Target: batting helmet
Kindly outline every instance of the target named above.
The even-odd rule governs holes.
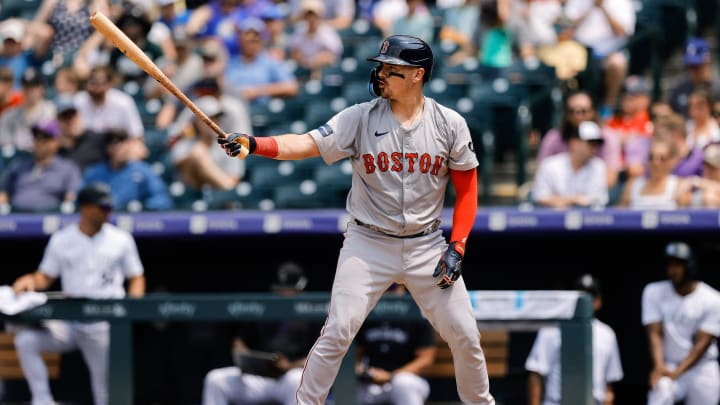
[[[294,290],[298,292],[303,291],[307,285],[308,280],[300,266],[294,262],[285,262],[280,265],[276,271],[275,280],[270,288],[274,291],[285,290]]]
[[[697,274],[697,268],[693,251],[691,247],[685,242],[674,241],[667,244],[665,250],[665,255],[666,259],[675,259],[684,262],[688,278],[695,278]]]
[[[575,289],[586,292],[595,297],[601,295],[601,290],[599,281],[595,277],[590,274],[582,274],[576,281],[575,285]]]
[[[431,48],[424,40],[413,36],[405,35],[394,35],[385,39],[382,43],[378,55],[367,59],[369,61],[405,66],[422,67],[425,71],[423,81],[428,82],[433,68],[434,58]],[[377,76],[379,67],[375,67],[371,72],[370,85],[370,90],[372,94],[377,96],[379,93],[377,86]]]

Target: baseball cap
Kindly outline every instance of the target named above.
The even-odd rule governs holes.
[[[45,84],[45,80],[38,70],[29,66],[23,73],[21,77],[21,84],[24,86],[42,86]]]
[[[113,206],[113,201],[110,187],[105,183],[91,183],[79,191],[77,198],[78,205],[85,205],[90,204],[97,205],[103,208],[111,209]]]
[[[298,9],[300,14],[304,14],[308,12],[312,12],[320,16],[324,16],[325,10],[325,3],[321,0],[303,0],[300,4]]]
[[[198,50],[199,53],[204,59],[217,60],[225,57],[225,49],[222,48],[225,46],[216,40],[212,39],[207,39],[209,40],[204,41]]]
[[[632,95],[648,95],[650,92],[650,86],[645,78],[641,76],[635,75],[630,75],[624,80],[622,89],[625,94]]]
[[[59,124],[57,120],[51,120],[49,121],[39,122],[32,125],[31,129],[32,135],[38,137],[42,137],[52,139],[56,139],[61,136],[61,132]]]
[[[56,109],[57,114],[60,115],[72,111],[77,111],[77,107],[73,96],[68,94],[60,95],[55,101]]]
[[[21,42],[24,36],[25,32],[25,27],[22,21],[15,18],[10,19],[6,20],[0,24],[0,37],[3,40],[10,39],[16,42]]]
[[[708,42],[702,38],[692,38],[687,43],[685,48],[684,63],[690,66],[695,66],[700,65],[706,62],[710,59],[710,48]]]
[[[171,5],[175,4],[175,0],[156,0],[158,6],[164,6]]]
[[[118,129],[110,129],[105,132],[105,138],[106,145],[116,142],[120,142],[129,139],[128,132],[123,129],[116,128]]]
[[[577,290],[584,291],[590,294],[594,297],[600,296],[601,292],[600,283],[595,277],[590,274],[583,274],[576,280],[575,287]]]
[[[278,20],[282,19],[286,16],[281,9],[281,8],[276,5],[271,5],[266,7],[261,14],[261,18],[264,20]]]
[[[578,130],[578,135],[581,140],[592,142],[605,142],[603,137],[599,126],[595,122],[591,121],[584,121],[579,124]]]
[[[252,17],[244,17],[236,19],[236,27],[239,32],[244,32],[253,31],[261,34],[265,31],[266,27],[264,22],[258,18]]]
[[[195,102],[196,106],[202,111],[209,117],[214,117],[219,115],[223,113],[222,107],[216,97],[208,95],[198,98]]]
[[[672,258],[685,261],[692,259],[692,250],[688,244],[684,242],[671,242],[666,246],[665,253],[666,258]]]
[[[296,262],[285,262],[279,266],[276,272],[275,280],[271,286],[272,291],[285,290],[291,290],[300,291],[304,290],[307,284],[307,279],[301,267]]]
[[[710,143],[704,148],[703,155],[703,162],[707,164],[716,168],[720,168],[720,143]]]

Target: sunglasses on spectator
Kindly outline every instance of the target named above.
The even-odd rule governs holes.
[[[576,115],[579,114],[588,114],[592,112],[592,109],[588,108],[577,108],[569,107],[567,110],[568,113]]]
[[[663,162],[667,161],[669,158],[669,156],[667,155],[660,155],[650,154],[648,158],[648,159],[650,162],[657,161],[662,163]]]

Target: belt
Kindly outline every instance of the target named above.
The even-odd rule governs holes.
[[[366,224],[356,219],[354,221],[356,224],[372,230],[383,234],[387,236],[398,238],[415,238],[427,235],[436,231],[440,226],[440,221],[436,220],[428,227],[424,230],[420,232],[414,234],[401,236],[397,235],[388,234],[378,227],[373,225]]]

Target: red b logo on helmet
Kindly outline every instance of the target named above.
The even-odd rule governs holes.
[[[388,48],[389,46],[389,42],[386,40],[385,40],[382,45],[381,48],[380,53],[383,54],[387,53]]]

